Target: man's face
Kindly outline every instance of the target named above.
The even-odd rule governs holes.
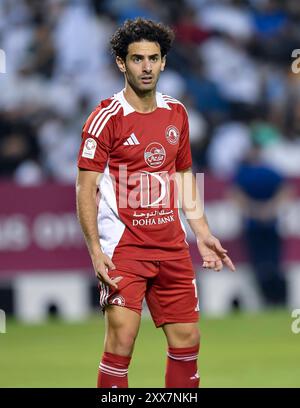
[[[128,47],[128,53],[125,62],[117,56],[117,63],[121,71],[125,73],[128,83],[135,91],[142,92],[148,92],[154,90],[159,78],[160,72],[164,70],[166,59],[165,57],[162,58],[159,44],[155,42],[151,42],[142,40],[144,41],[131,43]]]

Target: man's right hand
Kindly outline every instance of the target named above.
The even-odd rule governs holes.
[[[111,279],[108,274],[108,271],[116,269],[116,268],[112,261],[108,256],[101,252],[96,255],[91,256],[94,269],[96,277],[102,282],[117,289],[119,289],[118,288],[117,284],[122,280],[122,276],[114,277],[116,278]]]

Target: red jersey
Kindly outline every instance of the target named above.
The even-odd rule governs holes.
[[[189,255],[184,227],[181,221],[177,203],[175,181],[174,177],[176,172],[189,168],[192,164],[189,140],[188,119],[184,106],[175,99],[157,92],[156,96],[157,108],[151,113],[139,113],[127,102],[122,91],[112,97],[101,102],[91,114],[84,125],[82,135],[82,141],[78,158],[78,167],[84,169],[103,173],[100,183],[100,201],[98,209],[98,226],[101,246],[104,253],[115,260],[119,259],[152,260],[166,260],[183,258]]]

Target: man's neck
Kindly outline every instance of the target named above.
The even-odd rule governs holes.
[[[142,113],[147,113],[151,112],[155,110],[157,106],[156,99],[156,91],[155,89],[146,93],[137,94],[130,86],[126,85],[124,92],[124,96],[129,104],[135,109],[135,111]]]

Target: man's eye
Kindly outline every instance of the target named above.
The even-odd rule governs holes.
[[[154,57],[153,56],[152,61],[156,62],[158,59],[158,57]]]
[[[141,58],[137,57],[135,57],[134,60],[134,62],[140,62],[141,60]]]

